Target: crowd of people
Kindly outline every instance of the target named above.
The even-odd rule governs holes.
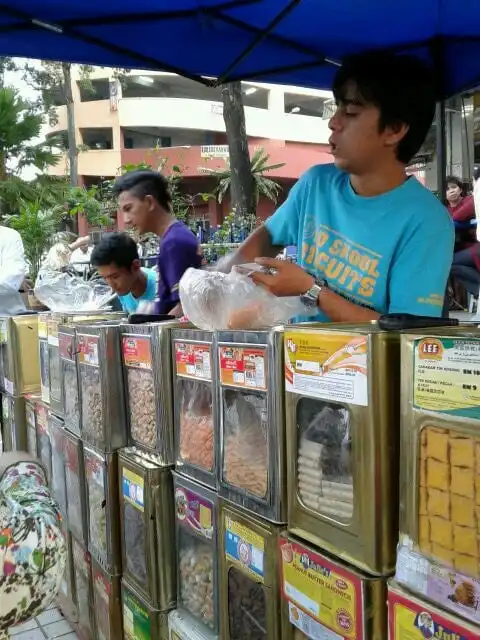
[[[255,262],[270,268],[252,273],[255,282],[277,296],[297,296],[315,311],[317,321],[356,322],[375,320],[382,314],[399,312],[436,317],[441,316],[449,275],[464,279],[465,273],[453,269],[477,267],[477,243],[474,228],[458,228],[455,241],[454,225],[474,220],[473,197],[466,195],[456,180],[449,180],[448,212],[439,199],[414,178],[406,176],[406,166],[419,150],[433,121],[436,104],[436,84],[434,74],[415,57],[371,52],[346,58],[337,73],[333,88],[337,109],[330,121],[332,164],[314,166],[297,181],[285,203],[234,252],[216,268],[228,272],[234,265]],[[158,262],[154,272],[142,269],[135,241],[122,233],[107,234],[92,250],[89,261],[116,293],[122,308],[131,313],[145,303],[149,312],[182,316],[178,282],[188,267],[200,268],[202,259],[197,237],[174,216],[167,181],[158,172],[141,170],[124,174],[115,185],[120,214],[139,234],[152,233],[159,237]],[[50,500],[41,468],[28,459],[8,460],[3,471],[0,463],[0,584],[0,630],[36,614],[54,596],[63,571],[64,545],[58,530],[58,513]],[[284,247],[297,246],[297,264],[275,258]],[[0,273],[9,270],[0,253]]]

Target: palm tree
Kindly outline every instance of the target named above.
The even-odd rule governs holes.
[[[44,142],[34,142],[40,137],[43,121],[43,117],[37,113],[33,105],[19,96],[18,92],[10,87],[0,87],[0,202],[3,215],[14,211],[18,204],[19,200],[35,199],[35,181],[29,182],[21,178],[21,172],[26,168],[32,168],[42,171],[56,164],[57,158],[53,150],[56,145],[56,140],[49,140],[48,144]]]
[[[265,175],[267,173],[283,167],[286,163],[269,164],[270,157],[262,147],[256,149],[251,160],[251,171],[254,181],[254,192],[255,204],[258,205],[260,198],[267,198],[276,204],[281,187],[279,183]],[[219,181],[214,192],[219,202],[222,202],[226,194],[230,191],[232,179],[232,172],[229,165],[224,170],[210,169],[202,166],[201,171],[208,173],[213,176]]]
[[[40,195],[36,201],[19,201],[17,208],[17,214],[5,216],[3,222],[20,233],[24,245],[25,255],[30,267],[29,275],[34,282],[39,271],[44,253],[50,248],[54,234],[59,230],[61,222],[61,215],[58,209],[45,208],[45,202]]]

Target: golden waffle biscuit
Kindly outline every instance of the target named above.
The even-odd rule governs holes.
[[[450,521],[450,494],[447,492],[432,488],[427,490],[427,513],[431,516],[437,516]]]
[[[476,528],[475,505],[474,500],[453,494],[451,496],[451,521],[457,525],[473,528]]]
[[[430,526],[430,538],[431,542],[439,545],[447,549],[453,549],[453,524],[448,520],[434,516],[429,518]]]
[[[426,454],[428,458],[432,458],[439,461],[447,463],[448,461],[449,434],[447,430],[428,427],[427,436]]]
[[[459,554],[468,555],[476,558],[478,555],[478,551],[477,534],[476,529],[454,525],[453,529],[454,539],[454,551]]]
[[[439,489],[446,492],[449,490],[450,480],[450,468],[448,464],[428,457],[427,462],[427,487]]]
[[[451,467],[451,493],[473,499],[475,495],[474,470],[469,468]]]
[[[475,465],[475,452],[474,439],[469,437],[455,435],[450,438],[450,462],[452,466],[461,467],[467,467],[473,469]]]
[[[468,575],[475,575],[478,569],[477,564],[477,559],[471,556],[460,554],[455,554],[454,563],[455,568],[460,572],[465,573]]]

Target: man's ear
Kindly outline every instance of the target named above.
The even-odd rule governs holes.
[[[146,195],[144,199],[147,204],[148,210],[151,211],[155,209],[156,205],[157,204],[155,199],[150,195]]]
[[[133,260],[131,269],[135,272],[140,270],[141,268],[141,262],[139,258]]]
[[[398,145],[405,136],[409,130],[409,126],[404,123],[398,123],[396,124],[387,126],[384,131],[385,141],[386,146],[393,146]]]

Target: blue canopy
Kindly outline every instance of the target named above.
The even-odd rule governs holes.
[[[442,97],[474,86],[480,82],[480,0],[137,0],[133,2],[125,0],[5,0],[0,6],[0,54],[127,68],[139,68],[170,71],[211,84],[205,77],[217,78],[219,82],[241,79],[329,88],[338,63],[344,55],[372,48],[386,48],[401,52],[410,52],[432,61],[439,73]]]

